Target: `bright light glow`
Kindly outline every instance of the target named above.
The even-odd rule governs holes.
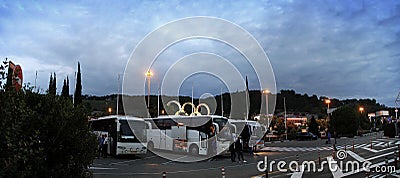
[[[154,74],[149,70],[145,73],[145,76],[150,77]]]
[[[110,108],[109,106],[108,111],[111,115],[112,110],[111,106]]]
[[[362,112],[364,111],[364,108],[363,107],[359,107],[359,111]]]
[[[268,90],[263,90],[262,93],[267,94],[271,92]]]
[[[325,102],[326,104],[330,104],[331,102],[331,100],[330,99],[326,99]]]

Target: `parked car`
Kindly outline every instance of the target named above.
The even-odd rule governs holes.
[[[309,132],[298,132],[296,136],[296,139],[299,140],[317,140],[317,136]]]

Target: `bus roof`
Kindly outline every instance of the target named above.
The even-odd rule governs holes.
[[[96,118],[98,119],[92,119],[88,121],[104,120],[108,120],[112,119],[115,120],[115,119],[122,120],[132,120],[143,121],[143,119],[141,118],[131,116],[117,115],[109,115],[111,116],[107,116]]]
[[[222,116],[214,115],[206,115],[192,116],[188,116],[172,115],[163,115],[161,116],[160,116],[156,118],[146,118],[146,120],[155,119],[162,119],[177,118],[195,118],[197,117],[202,118],[206,117],[217,118],[223,118],[228,119]]]
[[[257,125],[255,126],[260,125],[262,125],[256,121],[252,120],[241,120],[237,119],[239,120],[233,119],[229,119],[229,122],[234,123],[245,123],[251,125]]]

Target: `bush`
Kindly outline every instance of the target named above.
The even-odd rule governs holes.
[[[2,150],[0,153],[0,177],[87,177],[88,167],[93,161],[96,155],[96,137],[89,132],[86,115],[82,107],[74,108],[71,100],[52,95],[38,94],[26,88],[18,93],[12,89],[5,91],[0,91],[0,139],[0,147]]]
[[[395,136],[395,124],[393,123],[386,123],[383,125],[384,135],[385,136],[389,136],[387,137],[394,138]]]

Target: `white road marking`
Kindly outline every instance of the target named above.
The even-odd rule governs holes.
[[[167,164],[168,164],[172,162],[175,162],[183,158],[188,157],[186,156],[182,156],[177,158],[173,160],[171,160],[160,164],[164,165]]]
[[[333,158],[332,156],[328,156],[327,158],[328,162],[332,167],[332,168],[336,168],[336,170],[330,170],[334,178],[337,178],[344,177],[344,175],[341,169],[337,164],[338,163],[335,163]]]
[[[152,158],[157,156],[155,155],[147,157],[140,159],[130,160],[118,162],[108,164],[111,165],[117,165],[118,164],[119,165],[130,162],[134,162],[147,159]]]
[[[291,177],[292,178],[301,178],[303,173],[304,173],[304,170],[301,164],[299,167],[299,171],[294,172]]]
[[[107,170],[118,169],[116,168],[111,168],[97,167],[89,167],[89,169],[96,170]]]
[[[363,158],[357,154],[349,150],[345,152],[347,152],[347,153],[358,161],[360,162],[364,162],[366,159]]]
[[[369,158],[365,159],[368,161],[376,159],[382,157],[390,155],[393,155],[393,153],[389,152],[384,154],[379,155]]]

